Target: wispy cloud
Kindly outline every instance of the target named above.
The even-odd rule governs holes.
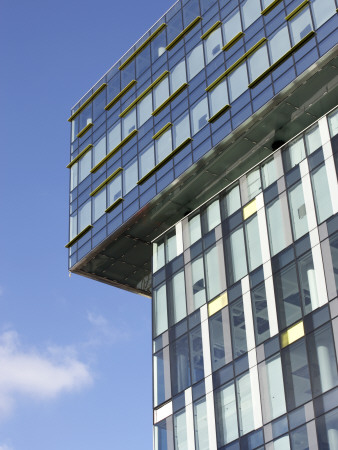
[[[13,447],[9,446],[6,444],[0,444],[0,450],[14,450]]]
[[[48,400],[54,398],[63,393],[80,390],[92,383],[93,379],[89,367],[78,359],[75,350],[70,347],[49,347],[42,351],[35,348],[26,348],[22,345],[18,333],[14,330],[7,330],[0,335],[0,420],[4,418],[10,414],[18,397],[23,396],[28,396],[43,400]],[[0,450],[6,450],[6,446],[0,444]]]
[[[104,316],[92,312],[88,312],[87,315],[88,320],[93,327],[94,331],[90,343],[100,345],[104,343],[105,344],[111,345],[117,342],[126,341],[131,340],[131,333],[126,323],[122,322],[115,324],[110,323]]]

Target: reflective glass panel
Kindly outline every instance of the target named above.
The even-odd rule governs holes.
[[[203,46],[201,42],[200,44],[193,49],[188,55],[187,58],[187,62],[188,80],[190,80],[201,71],[204,67],[204,59]]]
[[[133,108],[127,115],[123,117],[122,122],[122,139],[123,139],[127,136],[135,129],[136,129],[136,108]]]
[[[236,10],[231,13],[227,18],[223,25],[223,31],[225,39],[225,43],[227,43],[237,35],[241,30],[241,24],[240,13],[238,8],[236,8]]]
[[[155,109],[159,107],[169,96],[169,88],[168,77],[164,78],[159,84],[157,84],[153,90],[154,105]]]
[[[191,245],[195,242],[201,238],[201,229],[200,216],[199,214],[189,220],[189,229],[190,241],[190,245]]]
[[[205,264],[207,284],[207,292],[209,300],[215,297],[221,292],[221,283],[219,266],[218,255],[218,250],[216,245],[208,249],[205,253]]]
[[[186,414],[185,409],[174,415],[174,432],[175,446],[175,450],[188,450],[187,431]]]
[[[169,129],[168,131],[164,133],[155,141],[156,159],[156,165],[172,152],[172,139],[171,130]]]
[[[237,390],[237,396],[239,419],[240,435],[243,435],[254,429],[253,405],[252,402],[251,389],[250,374],[248,371],[247,373],[237,378],[236,382]]]
[[[226,216],[228,217],[241,208],[240,194],[240,190],[239,185],[237,185],[227,192],[225,198]]]
[[[193,291],[194,309],[198,308],[204,304],[206,300],[205,293],[205,283],[204,276],[203,259],[204,258],[200,257],[193,261],[191,265],[192,273]]]
[[[247,351],[246,333],[243,304],[242,297],[238,300],[230,305],[230,317],[232,333],[232,338],[233,354],[234,358],[238,357]]]
[[[186,69],[185,60],[183,60],[175,66],[171,71],[170,76],[170,93],[171,93],[175,92],[178,88],[182,86],[182,84],[186,82]]]
[[[321,141],[319,126],[317,125],[316,125],[312,127],[305,133],[305,138],[307,153],[309,155],[321,147],[322,144]]]
[[[335,1],[333,0],[312,0],[311,5],[314,19],[315,27],[316,28],[318,28],[324,23],[332,16],[336,13],[336,8]]]
[[[257,214],[245,221],[245,233],[246,237],[247,251],[249,271],[253,270],[257,267],[262,264],[262,258],[259,231]]]
[[[100,218],[105,212],[106,206],[106,187],[103,187],[93,198],[93,212],[92,210],[93,216],[93,222],[94,222]]]
[[[257,49],[248,59],[248,65],[249,77],[250,81],[254,81],[260,75],[270,66],[269,61],[267,48],[267,44],[264,44]]]
[[[203,354],[202,343],[201,326],[199,325],[192,330],[189,335],[190,345],[190,350],[191,372],[191,380],[192,384],[193,384],[201,380],[204,376],[204,371]]]
[[[327,173],[325,163],[311,173],[313,191],[316,210],[318,223],[322,222],[331,216],[333,212],[332,209],[331,197],[328,182]]]
[[[280,59],[291,47],[289,34],[287,24],[282,27],[271,36],[268,41],[269,50],[271,59],[271,63],[273,63]]]
[[[242,17],[244,25],[244,29],[250,26],[254,21],[260,17],[261,9],[260,1],[258,0],[244,0],[241,4]]]
[[[221,28],[219,27],[209,35],[205,40],[205,45],[206,63],[208,64],[221,52],[222,46],[222,39]]]
[[[171,368],[172,394],[175,395],[180,392],[187,388],[191,383],[190,373],[189,352],[189,348],[188,337],[189,336],[185,335],[173,342],[170,350]]]
[[[155,166],[154,146],[155,145],[151,144],[140,154],[139,162],[140,172],[140,178],[141,178],[145,175]]]
[[[115,202],[118,198],[122,197],[121,180],[121,175],[117,175],[107,186],[108,190],[108,206],[109,206]]]
[[[261,167],[261,174],[262,178],[263,186],[264,189],[271,185],[271,184],[277,180],[277,175],[276,164],[274,158],[272,158],[264,163]]]
[[[173,127],[173,131],[174,149],[176,148],[183,142],[188,138],[190,137],[190,129],[189,114],[184,114],[175,122]]]
[[[168,327],[167,308],[166,285],[164,284],[153,290],[153,319],[154,335],[155,337],[164,332]]]
[[[305,8],[292,19],[289,21],[290,25],[291,33],[292,46],[299,42],[302,39],[312,30],[312,22],[310,12],[310,8]]]
[[[185,288],[185,284],[184,271],[182,270],[174,275],[170,283],[169,298],[168,302],[169,308],[170,325],[173,325],[183,319],[186,315],[186,307]]]
[[[246,275],[247,272],[246,257],[243,228],[239,228],[231,233],[229,237],[226,240],[226,252],[225,252],[227,263],[226,267],[229,281],[229,285],[234,283]]]
[[[135,187],[138,180],[138,160],[134,159],[133,163],[132,161],[128,166],[127,165],[123,172],[123,181],[124,185],[123,192],[125,196],[128,192],[129,192]]]
[[[255,335],[256,341],[256,345],[260,344],[270,337],[270,333],[269,324],[267,304],[266,293],[264,283],[251,290],[252,309],[254,322]]]
[[[203,128],[208,122],[207,123],[208,115],[208,104],[207,97],[204,97],[204,98],[194,105],[191,110],[192,120],[192,135],[196,134],[199,130]]]
[[[230,382],[217,391],[215,393],[215,410],[217,442],[218,448],[238,438],[237,409],[234,382]]]
[[[153,112],[152,101],[152,95],[151,93],[146,96],[139,102],[137,104],[138,123],[138,127],[141,127],[151,116],[152,110]]]
[[[237,69],[230,73],[228,77],[229,83],[229,91],[230,103],[237,99],[244,91],[248,89],[248,84],[249,84],[247,72],[246,65],[247,64],[243,63]]]
[[[89,200],[81,206],[79,207],[78,214],[78,233],[79,233],[89,225],[91,224],[91,200]]]
[[[209,450],[208,422],[207,413],[206,402],[205,398],[203,398],[194,403],[194,413],[195,435],[195,446],[196,450]]]
[[[215,114],[220,110],[226,105],[230,102],[228,102],[228,97],[226,80],[225,80],[220,83],[212,90],[211,91],[209,95],[209,100],[211,116]]]
[[[289,203],[290,209],[291,223],[294,236],[294,240],[296,240],[308,232],[308,227],[307,216],[304,197],[303,192],[302,183],[301,181],[288,190]]]
[[[289,171],[291,169],[297,165],[304,159],[305,159],[305,148],[303,138],[301,137],[290,144],[287,149],[284,150],[282,154],[283,155],[283,159],[285,172]]]

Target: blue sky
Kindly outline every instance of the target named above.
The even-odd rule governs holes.
[[[86,450],[127,449],[150,450],[152,446],[151,354],[151,307],[150,300],[74,275],[68,277],[66,244],[68,237],[68,172],[65,167],[69,160],[69,112],[73,105],[174,2],[157,0],[120,2],[109,0],[52,0],[0,0],[0,127],[1,131],[0,222],[0,450]]]

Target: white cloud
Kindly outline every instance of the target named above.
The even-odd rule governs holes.
[[[12,450],[14,449],[6,444],[0,444],[0,450]]]
[[[2,419],[10,414],[19,396],[28,396],[43,400],[51,399],[65,392],[80,390],[92,382],[92,376],[88,367],[82,362],[78,358],[75,352],[72,348],[64,348],[52,347],[48,348],[43,352],[36,349],[26,349],[21,343],[17,331],[10,330],[0,334],[0,419]],[[0,444],[0,450],[6,450],[6,446],[2,448]]]
[[[117,342],[130,340],[131,336],[130,330],[128,328],[127,324],[122,322],[117,325],[110,324],[108,320],[104,316],[92,312],[88,312],[87,315],[88,320],[94,328],[95,333],[93,337],[90,342],[90,344],[96,344],[100,345],[105,344],[111,345]]]

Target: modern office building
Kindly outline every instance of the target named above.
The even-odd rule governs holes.
[[[71,110],[70,207],[69,271],[153,298],[153,362],[154,450],[287,449],[338,449],[338,191],[337,187],[338,143],[337,0],[180,0],[119,60]]]

